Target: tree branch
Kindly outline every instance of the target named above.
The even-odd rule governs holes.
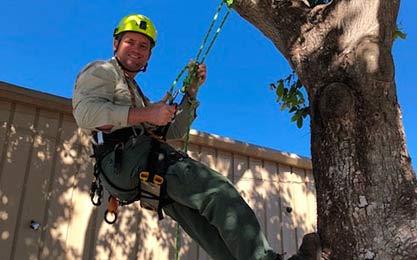
[[[290,58],[289,51],[293,43],[299,36],[301,32],[300,29],[305,22],[307,14],[311,9],[308,5],[305,0],[246,0],[238,0],[234,2],[234,9],[246,20],[257,28],[268,38],[273,42],[278,49],[287,59]]]

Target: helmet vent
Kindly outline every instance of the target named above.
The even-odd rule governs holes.
[[[143,30],[146,30],[147,26],[147,22],[145,21],[140,21],[139,28]]]

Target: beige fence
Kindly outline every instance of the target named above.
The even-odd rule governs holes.
[[[97,208],[90,203],[89,192],[92,176],[92,167],[88,139],[78,130],[71,113],[71,101],[67,99],[30,90],[0,82],[0,144],[0,200],[0,259],[129,259],[156,260],[175,259],[175,223],[168,218],[158,222],[153,214],[140,208],[136,203],[122,208],[118,222],[112,226],[103,222],[104,206]],[[192,131],[190,150],[192,156],[229,177],[256,213],[273,248],[280,252],[287,252],[287,257],[296,252],[304,233],[313,232],[316,226],[316,208],[314,184],[311,171],[311,162],[305,158],[200,132]],[[180,259],[195,260],[211,259],[182,231]],[[40,225],[38,229],[30,227],[32,222]]]

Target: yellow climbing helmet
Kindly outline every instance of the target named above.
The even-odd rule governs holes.
[[[153,23],[148,17],[138,14],[133,14],[125,16],[121,21],[120,21],[118,25],[115,29],[113,35],[115,37],[121,33],[126,32],[136,32],[141,33],[147,36],[153,41],[153,45],[155,45],[157,37],[157,32],[155,27]]]

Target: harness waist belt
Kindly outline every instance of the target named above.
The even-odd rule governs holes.
[[[102,134],[104,143],[105,142],[115,143],[122,142],[126,142],[130,137],[135,136],[143,135],[145,132],[143,128],[138,128],[126,127],[128,128],[123,128],[115,131],[111,133],[104,133]],[[93,135],[94,141],[98,142],[98,137],[97,139],[98,132],[93,132],[92,137]]]

